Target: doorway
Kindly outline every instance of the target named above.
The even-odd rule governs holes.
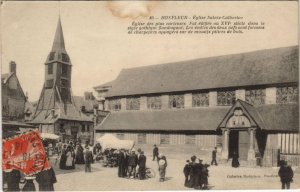
[[[233,156],[233,154],[234,152],[239,153],[239,131],[233,130],[231,130],[229,134],[229,151],[228,158],[232,158]]]

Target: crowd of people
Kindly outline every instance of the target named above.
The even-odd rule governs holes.
[[[93,147],[87,144],[86,144],[84,148],[82,146],[80,142],[77,142],[76,146],[71,140],[68,144],[62,144],[60,140],[57,145],[57,150],[59,158],[59,168],[62,169],[68,170],[75,169],[75,164],[85,164],[85,172],[91,172],[91,165],[94,161],[94,155],[96,156],[100,154],[102,152],[101,145],[98,143]]]
[[[137,150],[137,155],[135,152],[135,148],[130,151],[123,149],[121,149],[118,153],[118,160],[117,158],[118,164],[118,177],[122,177],[133,178],[131,179],[137,178],[141,180],[146,179],[146,161],[147,159],[142,150],[140,149]]]
[[[202,164],[203,160],[199,159],[198,160],[196,156],[192,156],[191,159],[186,161],[186,165],[184,167],[183,172],[185,176],[185,183],[184,185],[189,188],[200,189],[207,189],[208,183],[209,171],[208,169],[209,165],[207,164]]]
[[[50,169],[44,170],[36,174],[31,176],[27,176],[22,173],[18,170],[15,169],[7,170],[3,173],[3,182],[5,182],[7,186],[7,191],[21,191],[20,184],[24,184],[23,185],[22,191],[36,191],[36,186],[35,188],[34,180],[38,183],[39,191],[54,191],[54,183],[56,183],[57,182],[55,173],[52,167],[48,168]]]

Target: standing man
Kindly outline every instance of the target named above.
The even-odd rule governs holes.
[[[125,167],[124,169],[125,162],[124,164],[125,160],[125,156],[122,149],[119,151],[118,158],[118,177],[124,177],[124,173]]]
[[[189,180],[189,176],[191,168],[190,161],[188,160],[186,160],[186,164],[183,170],[184,176],[185,174],[185,179],[184,186],[187,187],[189,186],[189,182],[188,184]]]
[[[85,164],[85,172],[91,172],[91,164],[93,161],[93,155],[91,150],[89,150],[89,146],[87,146],[86,149],[84,156]]]
[[[282,165],[280,167],[278,174],[281,180],[282,185],[282,189],[290,189],[290,184],[293,180],[293,176],[294,174],[292,168],[289,166],[288,166],[286,161],[282,161]]]
[[[158,162],[158,157],[159,153],[158,146],[157,148],[156,144],[154,144],[153,153],[153,161],[155,160],[155,156]]]
[[[212,152],[212,158],[211,165],[215,164],[217,166],[218,165],[216,160],[217,148],[216,146]]]
[[[135,178],[136,172],[136,168],[138,161],[138,157],[135,153],[135,152],[134,148],[131,152],[131,153],[128,159],[128,177],[131,178]]]
[[[141,151],[140,154],[138,161],[139,168],[138,171],[139,179],[141,180],[145,179],[146,163],[146,156],[145,156],[143,151]]]

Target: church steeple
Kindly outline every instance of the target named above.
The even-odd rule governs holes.
[[[62,62],[66,64],[71,64],[69,57],[65,48],[65,44],[61,22],[60,16],[58,20],[58,21],[55,35],[51,51],[48,56],[46,61],[46,65],[47,63],[58,62]]]
[[[57,26],[55,36],[52,48],[52,50],[50,51],[55,52],[62,52],[66,53],[64,41],[63,31],[62,29],[60,16],[57,24]]]
[[[55,35],[51,51],[49,54],[45,63],[45,89],[48,90],[48,89],[53,90],[57,93],[52,97],[57,101],[68,103],[72,103],[71,92],[71,73],[72,67],[70,59],[65,48],[63,32],[60,17],[58,21]]]

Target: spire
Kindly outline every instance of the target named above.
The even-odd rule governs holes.
[[[61,24],[61,21],[60,16],[58,22],[57,26],[54,40],[52,48],[52,52],[61,52],[59,53],[64,52],[64,53],[66,52],[65,48],[63,32]]]

